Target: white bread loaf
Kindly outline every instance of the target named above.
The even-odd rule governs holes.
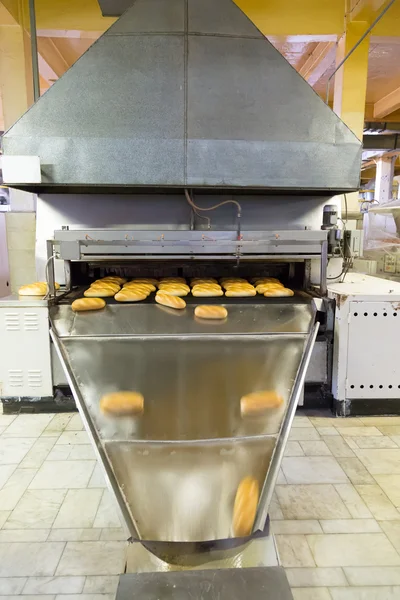
[[[257,509],[259,497],[259,483],[255,478],[250,476],[243,479],[240,483],[238,487],[235,499],[233,513],[232,529],[234,537],[244,537],[250,535],[253,527]]]
[[[241,289],[235,288],[233,289],[227,289],[225,293],[226,297],[249,297],[256,296],[257,293],[255,289]]]
[[[99,298],[112,297],[116,294],[115,290],[109,288],[95,287],[91,287],[84,292],[84,296],[87,298]]]
[[[127,289],[140,290],[144,291],[149,294],[153,291],[157,289],[156,288],[153,284],[143,283],[128,283],[123,286],[123,289]]]
[[[294,296],[294,292],[291,290],[287,288],[277,288],[268,290],[264,292],[264,296],[267,297],[289,297]]]
[[[260,294],[264,294],[265,292],[270,290],[273,289],[282,289],[284,288],[283,284],[277,283],[261,283],[263,284],[258,284],[256,287],[256,291]]]
[[[222,289],[221,289],[198,285],[199,286],[195,286],[192,290],[192,295],[195,297],[219,297],[224,295],[224,293]]]
[[[22,296],[42,296],[46,295],[47,291],[47,283],[37,282],[20,287],[18,293]]]
[[[263,391],[259,391],[250,393],[242,397],[240,401],[241,413],[242,417],[251,416],[257,416],[265,413],[272,409],[280,407],[284,402],[283,397],[275,391],[271,390],[267,390]]]
[[[97,289],[97,288],[113,290],[115,294],[120,288],[120,286],[118,283],[104,282],[96,282],[92,284],[91,283],[90,289]]]
[[[155,299],[158,304],[172,308],[177,309],[184,309],[186,306],[186,302],[180,297],[171,295],[163,291],[159,291],[156,295]]]
[[[71,307],[74,312],[87,311],[98,310],[104,308],[106,304],[105,300],[101,298],[80,298],[71,303]]]
[[[118,417],[139,415],[143,413],[144,409],[144,399],[143,395],[137,392],[122,391],[118,392],[110,393],[103,396],[100,401],[100,410],[105,414],[106,414]]]
[[[204,319],[224,319],[228,316],[228,312],[226,308],[222,306],[214,305],[200,305],[195,308],[194,313],[196,317]]]
[[[148,297],[149,293],[143,290],[136,290],[129,288],[124,288],[117,292],[114,297],[117,302],[139,302],[144,300]]]

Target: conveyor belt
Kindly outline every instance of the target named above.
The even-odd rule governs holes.
[[[253,475],[263,487],[255,529],[263,528],[270,499],[318,327],[314,326],[315,310],[311,302],[264,302],[254,298],[251,304],[236,301],[229,305],[218,298],[229,310],[228,319],[222,323],[205,323],[195,320],[191,304],[183,311],[175,311],[150,303],[123,305],[109,303],[103,311],[74,314],[68,304],[52,307],[52,336],[75,398],[118,503],[130,535],[135,538],[157,541],[204,541],[232,537],[232,508],[237,487],[243,477]],[[138,390],[145,396],[145,410],[142,417],[117,419],[104,416],[99,409],[99,400],[104,393],[118,390]],[[240,397],[246,393],[264,389],[277,391],[284,399],[284,405],[265,416],[254,419],[243,419],[240,413]]]

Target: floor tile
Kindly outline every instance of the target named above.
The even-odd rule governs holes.
[[[100,540],[105,541],[127,541],[130,536],[123,528],[106,528],[101,530]],[[279,522],[278,520],[273,522]]]
[[[0,426],[3,427],[7,427],[16,419],[17,415],[8,415],[2,414],[0,411]],[[0,410],[1,412],[1,408],[0,406]]]
[[[317,566],[322,567],[369,566],[395,566],[400,565],[400,556],[395,550],[387,538],[383,533],[370,534],[366,533],[360,534],[337,534],[315,535],[306,535],[307,541],[310,547]]]
[[[276,486],[276,493],[285,519],[342,519],[350,518],[350,514],[333,485],[326,484],[324,485],[298,485]]]
[[[373,519],[343,519],[339,520],[321,520],[320,523],[324,533],[379,533],[382,531],[378,523]]]
[[[339,432],[335,427],[331,426],[326,426],[328,427],[316,427],[317,430],[321,437],[322,436],[340,436]]]
[[[332,588],[329,590],[331,595],[332,600],[398,600],[400,597],[400,586],[396,586],[390,587],[387,586],[383,587],[372,587],[364,588],[366,587],[346,588]]]
[[[283,473],[282,469],[280,469],[278,473],[277,481],[276,482],[278,485],[287,484],[287,481]]]
[[[63,444],[61,445],[55,445],[51,451],[47,458],[48,461],[79,460],[95,460],[94,450],[90,444],[75,444],[71,445]]]
[[[75,413],[65,428],[66,431],[82,431],[84,430],[84,426],[80,416],[79,413]]]
[[[97,529],[91,528],[86,529],[80,528],[82,529],[52,529],[49,534],[48,541],[61,541],[65,542],[74,541],[99,541],[102,531],[101,529]]]
[[[30,485],[30,489],[78,489],[86,487],[93,472],[96,462],[92,460],[84,461],[45,461]]]
[[[320,436],[314,427],[306,428],[300,428],[292,429],[289,436],[289,441],[320,440]]]
[[[400,585],[400,567],[384,567],[345,567],[344,570],[347,580],[351,586],[368,586],[391,585]]]
[[[369,437],[373,436],[374,437],[381,436],[382,434],[378,428],[371,426],[372,427],[363,426],[361,427],[343,427],[345,428],[337,427],[340,434],[345,437]]]
[[[352,517],[356,519],[368,519],[372,517],[372,515],[370,511],[354,487],[350,484],[340,484],[335,486],[336,490],[346,506]]]
[[[53,527],[57,529],[68,528],[88,528],[92,527],[99,505],[103,492],[101,489],[81,489],[79,490],[69,490],[65,498],[57,516],[54,522]]]
[[[400,475],[376,475],[375,479],[378,484],[382,489],[388,497],[391,502],[398,508],[400,507]]]
[[[276,492],[274,492],[271,502],[269,510],[269,514],[271,519],[276,521],[279,520],[283,520],[284,516],[277,497]]]
[[[398,425],[379,425],[378,429],[380,430],[382,434],[390,436],[395,435],[400,435],[400,424],[396,424]]]
[[[20,464],[20,468],[34,468],[38,469],[42,464],[49,454],[57,439],[57,437],[52,437],[42,437],[38,438],[34,444]]]
[[[271,526],[272,532],[275,534],[301,534],[322,533],[321,526],[317,520],[280,520],[278,521],[272,521]]]
[[[284,456],[290,457],[303,456],[304,456],[304,452],[301,447],[299,442],[297,441],[288,441],[285,450]]]
[[[394,520],[400,516],[400,514],[379,486],[375,484],[376,485],[356,485],[355,488],[373,515],[377,520]]]
[[[331,600],[331,597],[327,588],[296,588],[292,590],[293,596],[293,600]]]
[[[281,562],[283,567],[306,567],[315,566],[313,558],[305,536],[303,535],[278,535],[275,537]]]
[[[355,457],[351,458],[337,458],[337,461],[353,484],[365,484],[374,483],[374,479],[368,472],[364,466],[358,458]]]
[[[313,426],[309,418],[305,416],[298,416],[296,415],[294,419],[292,427],[294,428],[305,427],[313,427]]]
[[[82,594],[80,595],[57,595],[55,600],[115,600],[115,594]]]
[[[27,414],[23,415],[19,415],[7,428],[2,437],[27,438],[36,438],[40,436],[53,418],[53,414]]]
[[[358,448],[363,449],[385,448],[384,449],[398,448],[397,444],[388,436],[381,435],[380,437],[373,436],[369,437],[355,437],[351,439],[357,444]]]
[[[2,595],[17,595],[21,593],[24,586],[27,580],[27,577],[6,577],[4,578],[0,578],[0,589]]]
[[[55,600],[56,596],[54,595],[34,595],[22,596],[9,595],[5,596],[0,596],[0,600]]]
[[[11,513],[11,511],[6,511],[0,510],[0,529],[2,528],[4,524],[7,520]]]
[[[346,578],[342,569],[338,567],[321,568],[315,567],[311,567],[307,568],[289,568],[285,570],[291,587],[327,587],[332,586],[339,587],[348,585]]]
[[[117,528],[121,527],[121,523],[119,517],[118,510],[117,512],[116,502],[108,490],[104,490],[96,516],[94,522],[93,527],[98,528]]]
[[[366,416],[362,417],[359,417],[359,420],[366,425],[370,425],[380,427],[381,425],[386,426],[400,425],[400,417],[395,417],[385,416],[381,417],[377,416]]]
[[[64,431],[60,436],[57,441],[57,445],[70,444],[83,444],[90,445],[90,441],[88,435],[85,431]]]
[[[334,456],[338,458],[343,458],[354,457],[355,455],[351,448],[341,436],[326,436],[322,439],[326,444]]]
[[[400,435],[392,435],[391,437],[392,441],[394,441],[397,446],[400,447]]]
[[[45,436],[52,436],[57,435],[62,433],[72,418],[74,413],[61,413],[53,416],[52,420],[49,423],[41,435]]]
[[[17,464],[21,462],[22,460],[32,447],[36,441],[35,437],[27,438],[29,437],[12,439],[3,437],[0,440],[0,465]]]
[[[88,576],[86,580],[84,587],[84,593],[92,594],[95,593],[116,593],[117,587],[118,587],[119,577],[117,576]]]
[[[83,590],[85,583],[85,579],[84,575],[79,577],[29,577],[23,590],[23,595],[32,594],[80,594]]]
[[[53,543],[46,542],[44,543],[8,543],[0,544],[0,577],[27,576],[49,576],[53,575],[63,552],[65,544],[53,542]]]
[[[88,485],[88,488],[106,488],[107,486],[106,487],[105,477],[102,470],[102,468],[96,461],[96,465],[93,472]]]
[[[329,483],[341,483],[348,482],[348,478],[337,462],[333,457],[288,457],[283,459],[282,464],[282,469],[289,484],[309,484],[316,483],[320,484]]]
[[[28,489],[23,495],[5,524],[4,529],[31,529],[51,528],[66,495],[66,490],[32,490]]]
[[[310,417],[310,420],[315,427],[320,426],[322,427],[327,426],[331,426],[343,428],[344,427],[350,427],[363,426],[362,422],[359,418],[355,417],[348,417],[344,418],[338,417]]]
[[[299,442],[301,447],[303,451],[306,456],[332,456],[331,452],[327,446],[324,441],[302,441],[304,442]]]
[[[382,521],[379,523],[382,529],[398,552],[400,553],[400,520],[396,520],[394,521]]]
[[[68,542],[57,569],[56,575],[117,575],[123,573],[125,565],[125,556],[126,544],[122,542],[100,542]]]
[[[37,472],[35,469],[16,469],[12,475],[9,478],[0,491],[0,505],[3,510],[12,510],[14,509],[27,488],[35,476]]]
[[[2,529],[0,532],[0,543],[15,542],[43,542],[47,541],[50,529],[28,529],[16,530]]]

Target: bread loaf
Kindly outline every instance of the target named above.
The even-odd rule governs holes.
[[[159,284],[166,283],[181,283],[186,284],[186,279],[182,277],[164,277],[159,280]]]
[[[100,281],[104,281],[111,280],[118,282],[121,286],[122,285],[127,282],[127,279],[123,277],[111,275],[109,276],[107,276],[101,279],[100,280]]]
[[[264,294],[265,292],[270,290],[273,289],[280,289],[284,288],[283,284],[277,283],[261,283],[263,284],[258,284],[256,287],[256,291],[260,294]]]
[[[241,398],[240,402],[241,414],[243,417],[248,416],[257,416],[265,413],[272,409],[275,409],[283,405],[284,401],[283,397],[275,391],[267,390],[263,391],[258,391],[247,394]]]
[[[94,282],[96,283],[91,284],[90,288],[93,289],[99,288],[104,289],[109,289],[114,291],[115,294],[120,288],[120,286],[118,283],[104,282]]]
[[[251,280],[252,284],[256,286],[260,284],[267,283],[280,283],[279,279],[271,277],[259,277]]]
[[[158,280],[154,278],[134,278],[128,283],[144,283],[151,284],[155,286],[158,284]]]
[[[156,287],[152,284],[146,283],[128,283],[123,286],[123,289],[127,289],[142,290],[149,294],[153,291],[156,291]]]
[[[250,476],[243,479],[238,486],[234,504],[232,529],[234,537],[244,537],[250,535],[253,527],[257,509],[259,496],[259,483],[255,478]]]
[[[255,289],[251,289],[228,289],[225,293],[226,297],[251,297],[256,295],[257,293]]]
[[[283,288],[278,288],[270,289],[264,292],[264,296],[267,297],[289,297],[294,296],[294,292],[291,290],[287,288],[281,287]]]
[[[197,284],[211,283],[218,284],[217,280],[213,278],[193,278],[190,282],[190,284],[192,287]]]
[[[139,302],[145,300],[149,295],[146,291],[142,290],[136,290],[129,288],[124,288],[117,292],[114,297],[117,302]]]
[[[106,306],[106,302],[101,298],[80,298],[71,303],[71,307],[74,312],[87,311],[98,310],[103,308]]]
[[[112,289],[103,287],[91,287],[84,292],[84,296],[87,298],[97,298],[112,297],[115,295],[116,291]]]
[[[178,288],[186,290],[188,292],[190,291],[190,287],[187,284],[179,282],[169,282],[165,283],[160,283],[158,287],[161,290],[168,288]]]
[[[192,288],[192,290],[195,289],[199,288],[204,289],[213,289],[220,290],[222,289],[220,285],[215,283],[196,283]]]
[[[195,297],[219,297],[224,295],[224,291],[220,288],[216,288],[199,285],[197,286],[194,286],[192,290],[192,295]]]
[[[155,299],[158,304],[172,308],[177,309],[184,309],[186,306],[186,302],[180,297],[174,296],[163,291],[159,291],[156,295]]]
[[[224,319],[227,317],[228,313],[227,309],[224,307],[216,305],[200,305],[195,308],[194,313],[196,317],[204,319]]]
[[[137,392],[122,391],[118,392],[110,393],[103,396],[100,401],[100,410],[105,414],[106,414],[118,417],[139,415],[143,413],[144,409],[144,399],[143,395]]]
[[[20,287],[18,293],[23,296],[42,296],[46,295],[47,291],[47,283],[38,282],[36,283],[29,284]]]

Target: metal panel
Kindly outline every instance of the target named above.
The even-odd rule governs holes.
[[[242,600],[247,597],[253,600],[292,600],[293,598],[284,569],[279,567],[259,568],[240,568],[182,572],[166,572],[123,575],[120,579],[117,595],[117,600],[151,600],[163,598],[170,598],[198,600],[212,600],[217,599]],[[241,567],[240,563],[234,567]]]
[[[238,37],[251,37],[259,39],[265,39],[265,36],[258,29],[231,0],[188,0],[188,33],[194,33],[228,35]]]
[[[268,189],[349,191],[358,188],[361,143],[256,28],[231,0],[222,0],[217,4],[209,0],[139,0],[84,55],[16,124],[3,138],[5,154],[40,156],[43,183],[26,184],[36,190],[41,187],[74,185],[78,186],[109,185],[115,188],[145,186],[184,187],[216,186],[226,188],[260,187]],[[172,33],[182,31],[182,3],[188,17],[184,23],[185,33]]]
[[[400,398],[400,378],[399,363],[397,351],[397,341],[400,335],[400,315],[398,302],[351,302],[349,314],[347,374],[346,381],[346,398],[362,398],[375,399]]]
[[[132,4],[132,0],[98,0],[103,16],[109,16],[118,17],[122,15]]]
[[[107,35],[141,33],[149,32],[168,33],[183,33],[185,28],[184,24],[185,20],[185,0],[136,0],[134,6],[124,14],[124,18],[119,20],[107,31]],[[132,4],[132,0],[130,0],[129,6]]]

